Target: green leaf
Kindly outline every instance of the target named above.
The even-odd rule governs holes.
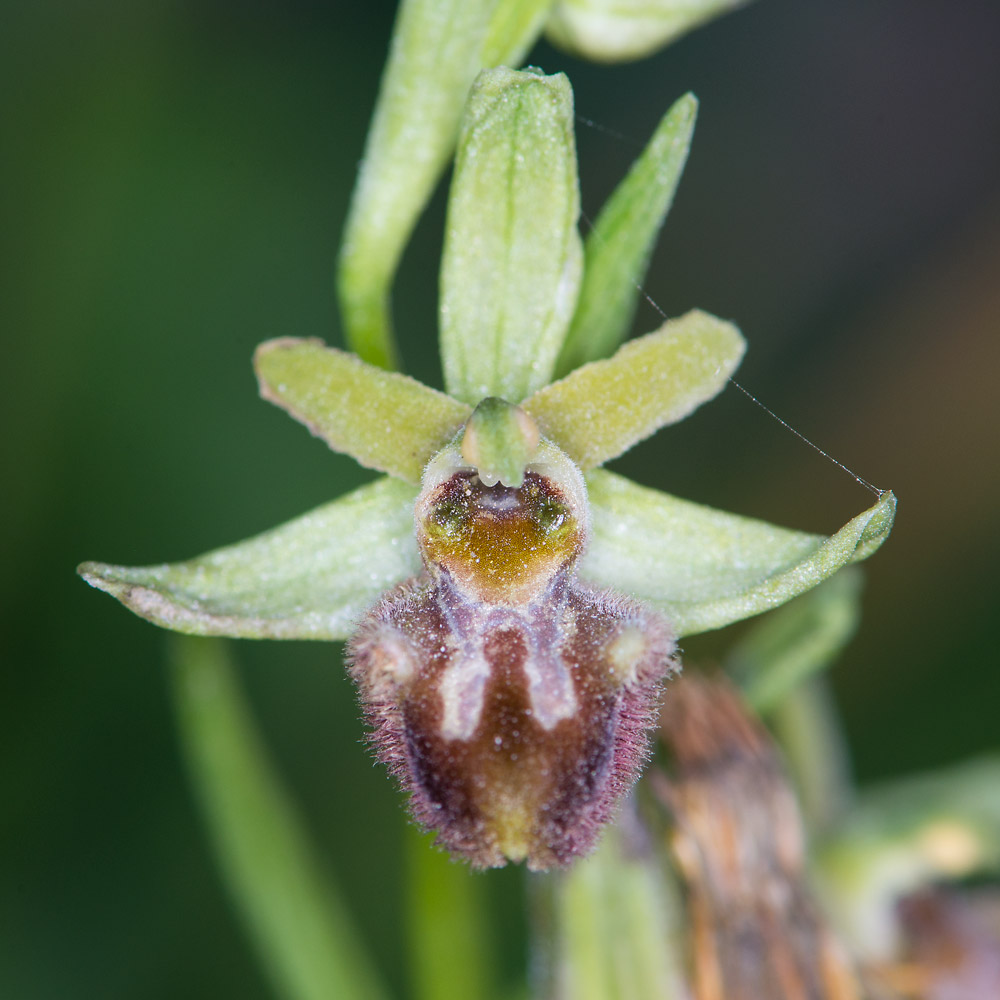
[[[449,203],[441,281],[441,349],[447,391],[471,405],[490,395],[516,403],[549,381],[576,302],[582,267],[581,241],[576,227],[579,210],[571,89],[565,75],[548,76],[500,68],[482,72],[473,88],[463,121]]]
[[[455,861],[433,846],[434,836],[421,833],[410,824],[406,830],[408,887],[407,900],[407,926],[410,961],[410,986],[415,1000],[487,1000],[496,993],[497,978],[487,916],[484,876]]]
[[[469,407],[406,376],[386,371],[365,363],[353,355],[326,346],[320,341],[285,338],[266,342],[258,347],[254,359],[262,397],[286,410],[337,451],[349,454],[364,466],[386,472],[413,484],[419,484],[424,464],[456,434],[471,412]]]
[[[651,54],[697,26],[721,14],[745,4],[749,0],[559,0],[546,29],[548,40],[576,56],[600,62],[614,62],[638,59]]]
[[[415,224],[451,154],[469,88],[478,70],[496,0],[405,0],[400,6],[391,46],[345,230],[338,271],[338,290],[348,344],[363,359],[384,368],[398,367],[389,304],[390,289],[403,250]]]
[[[728,656],[726,666],[739,683],[748,702],[760,714],[772,709],[807,677],[828,667],[852,638],[860,620],[860,597],[863,581],[860,570],[843,570],[811,592],[798,598],[760,622]]]
[[[540,35],[549,16],[554,0],[501,0],[497,4],[491,19],[481,61],[483,67],[488,68],[502,65],[513,67],[520,65]]]
[[[412,511],[416,490],[394,479],[382,478],[339,499],[261,535],[186,562],[145,567],[85,563],[77,570],[89,584],[109,593],[141,617],[163,627],[191,634],[259,638],[337,640],[349,637],[356,619],[386,590],[418,572],[421,566],[414,537]]]
[[[587,475],[594,537],[579,570],[585,578],[634,596],[660,609],[680,636],[718,628],[778,606],[813,587],[845,565],[866,558],[885,540],[892,526],[896,500],[888,490],[873,507],[854,518],[831,537],[802,533],[692,503],[640,486],[602,469]]]
[[[619,455],[666,424],[676,422],[721,391],[745,352],[745,340],[734,326],[703,312],[693,311],[677,319],[667,321],[658,331],[624,344],[611,359],[589,363],[558,382],[546,386],[524,402],[523,409],[536,419],[543,433],[557,443],[583,470],[593,468]]]
[[[691,93],[679,99],[662,119],[650,142],[602,209],[586,239],[584,277],[576,312],[557,364],[557,372],[562,375],[587,362],[608,356],[620,345],[629,331],[651,254],[686,163],[697,112],[697,99]]]
[[[382,1000],[387,996],[353,926],[348,909],[328,879],[292,805],[265,752],[235,680],[224,643],[186,638],[174,640],[172,651],[174,691],[181,740],[223,877],[278,995],[293,1000],[328,1000],[334,996],[361,1000]]]
[[[548,876],[554,895],[555,951],[553,973],[557,981],[551,995],[579,1000],[670,1000],[687,996],[683,978],[683,961],[674,947],[682,938],[680,907],[676,892],[659,857],[627,804],[622,819],[607,831],[595,854],[576,863],[568,872]]]

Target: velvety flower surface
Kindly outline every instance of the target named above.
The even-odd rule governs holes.
[[[659,684],[671,668],[674,638],[718,627],[778,605],[877,549],[891,528],[895,502],[890,492],[830,537],[793,531],[677,499],[602,470],[600,466],[720,392],[742,357],[745,342],[734,325],[696,310],[618,348],[634,308],[636,284],[682,168],[694,118],[694,100],[685,97],[669,111],[649,146],[599,217],[585,248],[581,240],[571,91],[565,77],[498,69],[481,73],[466,105],[451,190],[441,282],[441,349],[447,395],[314,340],[280,339],[261,345],[254,360],[261,392],[338,450],[387,475],[276,529],[183,563],[145,567],[86,563],[81,575],[150,621],[181,632],[254,638],[352,639],[350,664],[374,729],[376,749],[411,793],[414,813],[449,849],[482,866],[523,859],[537,869],[560,865],[588,849],[640,767]],[[605,252],[616,241],[630,249],[625,255]]]

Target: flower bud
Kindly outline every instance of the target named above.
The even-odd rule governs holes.
[[[749,0],[559,0],[554,8],[546,29],[549,41],[579,57],[607,63],[638,59],[650,55],[701,24],[723,13],[743,5]]]

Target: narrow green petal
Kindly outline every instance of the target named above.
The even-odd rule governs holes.
[[[662,119],[650,142],[602,209],[586,239],[584,277],[576,312],[557,364],[557,373],[562,375],[587,362],[608,356],[620,345],[629,331],[651,254],[686,163],[697,112],[697,99],[691,93],[679,99]]]
[[[863,581],[862,571],[845,569],[815,589],[793,601],[779,611],[763,620],[728,654],[726,666],[739,683],[748,702],[760,714],[772,709],[806,678],[830,666],[853,636],[860,620],[860,597]]]
[[[321,341],[282,338],[259,345],[253,359],[262,397],[282,407],[337,451],[349,454],[364,466],[388,473],[417,485],[426,462],[456,434],[471,412],[469,407],[406,376],[385,371],[337,349],[326,347]]]
[[[678,421],[720,392],[744,355],[745,341],[735,326],[700,311],[692,311],[677,319],[667,321],[658,331],[624,344],[611,359],[589,363],[558,382],[546,386],[524,402],[523,409],[535,418],[544,434],[555,442],[584,470],[593,468],[616,457],[666,424]]]
[[[483,51],[481,63],[483,67],[508,66],[519,66],[542,32],[555,0],[501,0],[497,4],[491,19]]]
[[[190,634],[258,638],[335,640],[349,637],[356,619],[388,589],[417,572],[421,566],[414,539],[412,513],[416,490],[396,480],[383,478],[264,534],[186,562],[145,567],[116,566],[99,563],[84,563],[77,570],[89,584],[114,596],[136,614],[163,627]]]
[[[550,76],[499,68],[482,72],[473,88],[463,121],[449,203],[441,281],[441,347],[446,387],[452,395],[472,405],[491,395],[516,403],[549,381],[576,303],[582,267],[582,244],[576,227],[579,207],[571,89],[565,75]]]
[[[548,38],[554,44],[577,56],[600,62],[614,62],[638,59],[651,54],[706,21],[745,4],[749,0],[559,0],[546,29]]]
[[[350,913],[323,870],[315,849],[264,750],[235,678],[225,645],[218,641],[178,637],[172,648],[174,691],[181,741],[225,882],[278,996],[294,1000],[328,1000],[337,996],[357,1000],[383,1000],[387,995],[352,923]]]
[[[382,367],[397,367],[397,355],[391,324],[389,293],[400,257],[413,228],[451,154],[467,92],[478,70],[496,0],[406,0],[401,4],[343,240],[338,273],[338,290],[348,344],[362,359]]]
[[[857,516],[831,537],[798,532],[684,501],[635,484],[601,469],[587,475],[594,535],[581,566],[581,576],[631,595],[660,608],[680,636],[714,629],[776,607],[817,585],[844,565],[866,558],[885,540],[892,526],[896,503],[894,495],[887,490],[873,507]]]

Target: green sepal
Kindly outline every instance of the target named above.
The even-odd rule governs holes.
[[[577,308],[556,366],[560,376],[587,362],[611,355],[625,338],[631,325],[649,260],[686,163],[697,114],[697,100],[691,93],[679,99],[666,114],[639,158],[605,204],[586,238],[584,276]]]
[[[451,154],[469,87],[478,70],[496,0],[406,0],[400,5],[373,118],[351,204],[338,265],[338,292],[348,345],[363,359],[384,368],[399,367],[392,326],[389,292],[404,247]]]
[[[599,62],[615,62],[639,59],[651,54],[708,20],[745,4],[749,0],[559,0],[546,27],[547,39],[555,45],[579,57]]]
[[[894,495],[887,490],[874,506],[855,517],[830,537],[787,530],[767,523],[684,501],[634,483],[601,469],[587,475],[592,518],[592,541],[579,569],[582,577],[642,599],[663,612],[679,636],[711,630],[774,608],[820,583],[844,565],[866,558],[882,544],[891,529],[896,503]]]
[[[441,276],[440,337],[446,389],[457,398],[474,405],[489,395],[517,403],[549,381],[575,306],[582,269],[582,245],[577,229],[579,206],[571,88],[564,74],[548,77],[532,72],[517,72],[502,67],[481,73],[471,92],[462,125],[449,202]]]
[[[525,401],[522,408],[537,421],[544,435],[555,441],[585,471],[615,458],[663,426],[680,420],[721,391],[744,355],[745,341],[736,326],[699,311],[692,311],[679,318],[667,321],[658,331],[626,343],[609,359],[592,362],[570,373],[566,378],[546,386]]]
[[[348,638],[355,622],[387,589],[418,572],[421,565],[414,538],[412,510],[417,490],[397,480],[383,477],[303,516],[253,538],[185,562],[144,567],[129,567],[87,562],[77,570],[89,584],[114,596],[136,614],[162,627],[190,634],[256,638],[335,640]]]
[[[452,438],[471,413],[469,407],[402,374],[388,372],[360,360],[354,355],[325,346],[321,341],[284,338],[262,343],[255,352],[254,363],[262,397],[286,410],[336,451],[350,455],[364,466],[385,472],[413,484],[419,484],[425,463]]]

